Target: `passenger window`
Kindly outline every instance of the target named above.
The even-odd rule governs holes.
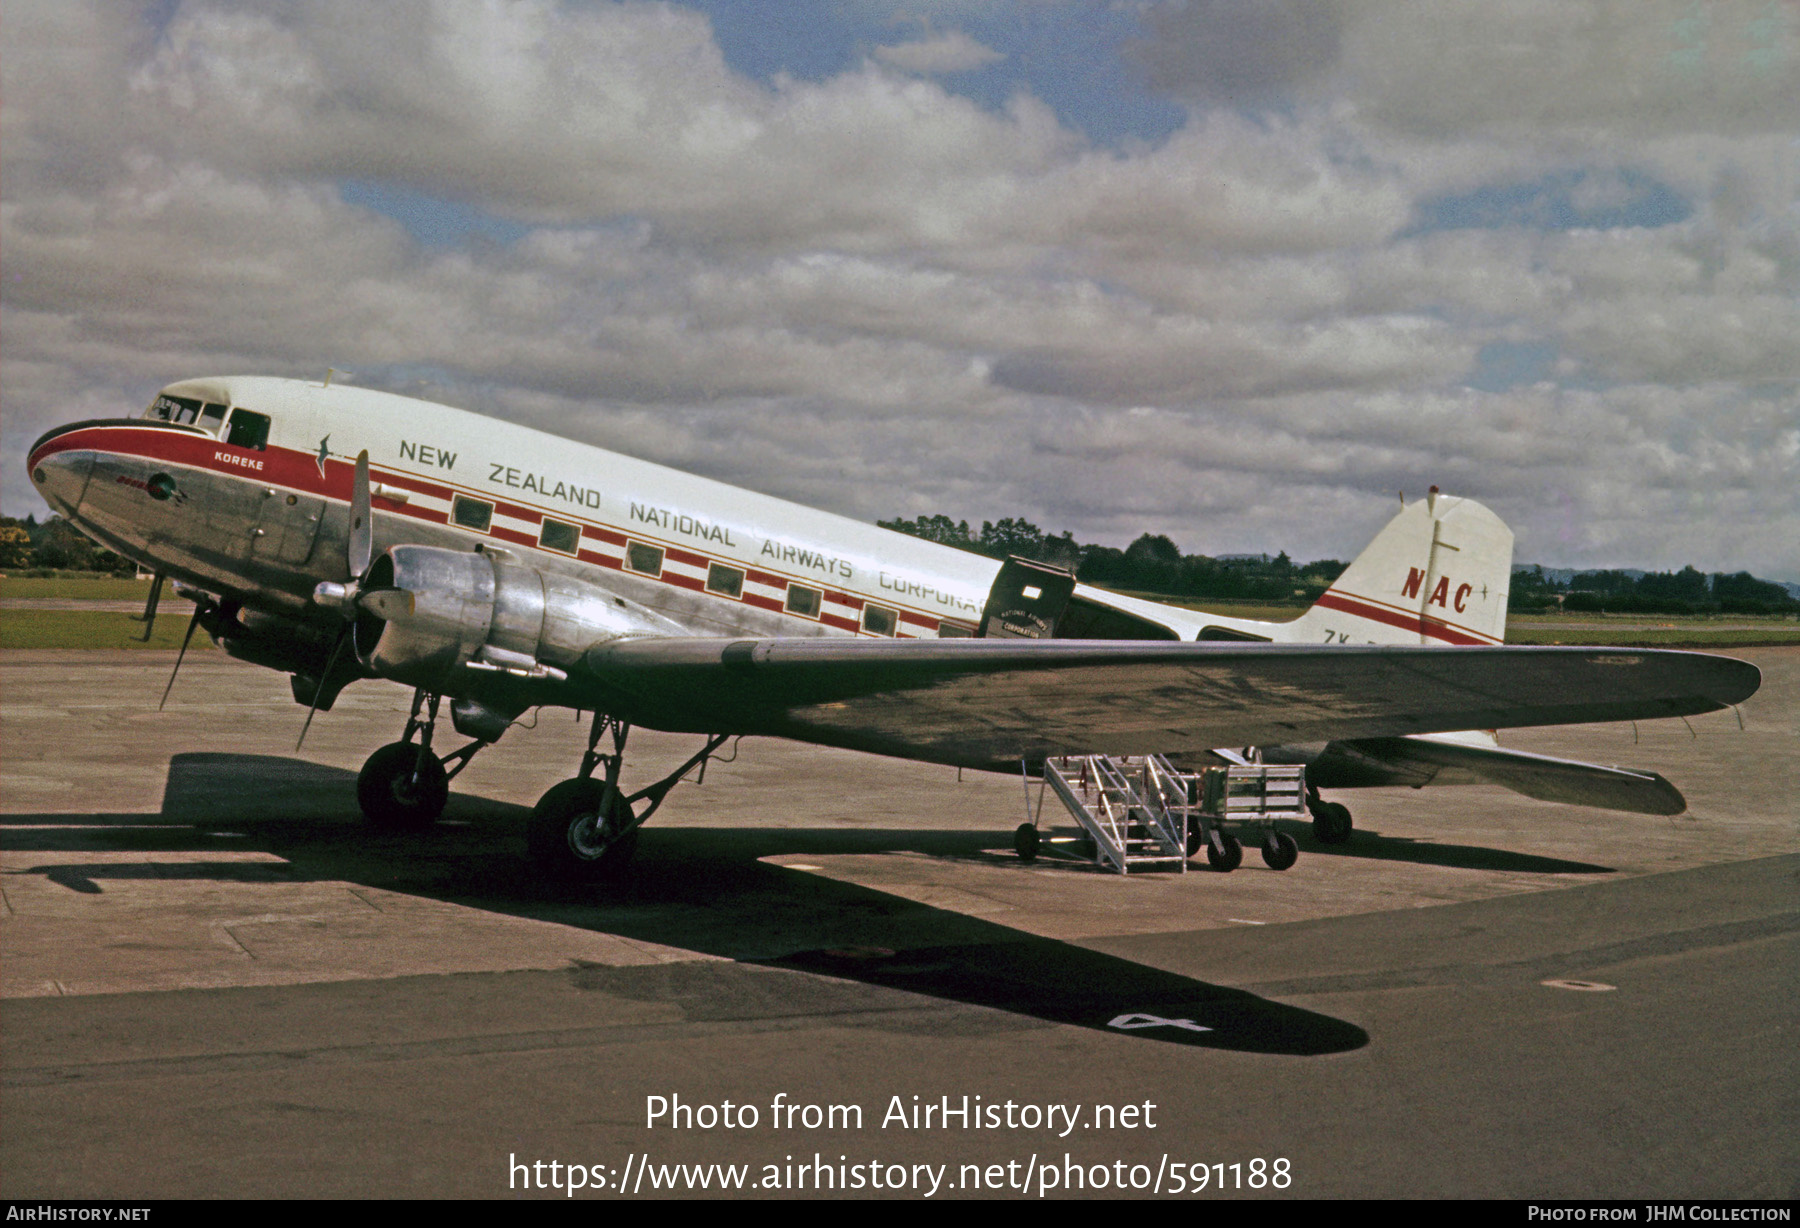
[[[453,500],[452,519],[457,526],[485,533],[490,529],[493,504],[459,495]]]
[[[226,441],[229,445],[265,451],[270,428],[270,418],[266,415],[239,408],[233,411],[230,419]]]
[[[785,608],[787,612],[810,618],[818,618],[821,608],[822,594],[820,590],[796,584],[790,584],[787,591]]]
[[[203,408],[198,421],[198,425],[205,429],[216,433],[222,423],[227,411],[227,406],[219,403],[207,403]]]
[[[544,548],[570,554],[578,554],[581,534],[579,526],[546,518],[542,526],[539,545]]]
[[[708,592],[735,598],[740,597],[745,574],[742,570],[717,563],[713,563],[709,565],[706,587]]]
[[[628,569],[648,575],[661,577],[664,554],[663,548],[633,541],[628,543],[626,555],[626,565]]]
[[[973,632],[970,628],[947,620],[940,622],[938,629],[938,638],[973,638]]]
[[[862,629],[867,632],[884,636],[892,636],[896,633],[897,615],[894,610],[876,605],[865,605],[862,616]]]

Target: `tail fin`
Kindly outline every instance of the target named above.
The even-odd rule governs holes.
[[[1492,511],[1472,500],[1441,495],[1434,486],[1431,495],[1398,513],[1300,620],[1290,626],[1298,639],[1320,642],[1395,644],[1497,644],[1504,641],[1514,534]]]

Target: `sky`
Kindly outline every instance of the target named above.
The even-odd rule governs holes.
[[[456,405],[865,520],[939,513],[975,522],[1012,515],[1106,545],[1162,532],[1186,551],[1352,558],[1398,505],[1434,484],[1492,506],[1517,532],[1516,559],[1550,566],[1718,569],[1800,582],[1800,5],[1791,0],[818,0],[613,3],[606,0],[6,0],[0,27],[0,504],[10,516],[44,512],[23,468],[30,441],[53,424],[139,412],[161,384],[204,374],[336,377]]]

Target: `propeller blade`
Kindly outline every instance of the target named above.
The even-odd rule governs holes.
[[[152,635],[160,597],[165,577],[163,572],[159,571],[154,574],[152,585],[148,593],[145,609],[142,614],[127,616],[135,621],[139,621],[145,624],[145,630],[139,641],[148,643]]]
[[[361,608],[386,621],[411,615],[414,611],[415,597],[411,591],[397,588],[382,588],[361,593],[356,599],[356,604]]]
[[[356,457],[351,508],[351,522],[348,543],[348,566],[352,580],[360,580],[368,572],[373,556],[372,517],[372,500],[368,452],[365,448]]]
[[[163,711],[175,680],[179,672],[194,631],[200,622],[205,606],[197,603],[185,633],[177,659],[159,704],[158,711]]]
[[[295,747],[296,753],[301,749],[328,680],[332,673],[341,648],[352,632],[353,624],[347,623],[336,638],[325,667],[321,674]]]

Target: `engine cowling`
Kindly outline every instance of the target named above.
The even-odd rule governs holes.
[[[420,545],[399,545],[378,557],[358,587],[352,641],[363,666],[377,675],[428,689],[447,689],[459,670],[500,671],[526,677],[561,679],[586,650],[597,643],[650,629],[645,623],[656,616],[629,606],[614,594],[583,580],[539,570],[487,552],[462,552]]]

